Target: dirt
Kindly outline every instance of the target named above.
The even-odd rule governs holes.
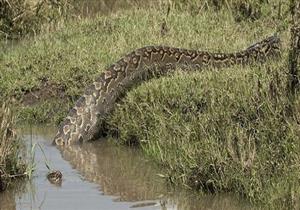
[[[31,106],[37,104],[46,100],[53,99],[53,98],[66,100],[67,99],[66,88],[64,85],[55,83],[47,80],[48,79],[43,79],[41,82],[40,86],[30,90],[24,90],[24,94],[21,99],[21,103],[26,106]]]

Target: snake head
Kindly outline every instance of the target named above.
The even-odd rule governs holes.
[[[268,37],[260,42],[254,44],[246,49],[246,51],[256,51],[261,54],[262,54],[266,57],[271,56],[280,56],[281,52],[281,43],[280,39],[276,33],[275,34],[269,37]]]
[[[278,36],[276,32],[273,36],[269,37],[265,40],[265,45],[264,43],[265,47],[267,44],[270,48],[269,53],[276,55],[280,55],[281,47],[282,47],[280,38]]]
[[[59,171],[52,171],[47,174],[47,178],[51,184],[58,185],[56,186],[61,186],[62,182],[62,173]]]

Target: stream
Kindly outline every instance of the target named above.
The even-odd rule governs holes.
[[[20,130],[28,150],[31,151],[32,145],[36,145],[34,154],[28,152],[35,159],[35,171],[32,178],[29,182],[18,183],[17,186],[0,194],[0,210],[25,210],[46,209],[56,210],[60,209],[65,210],[85,209],[112,210],[139,209],[148,210],[194,210],[204,209],[219,210],[252,209],[245,201],[241,200],[230,194],[205,195],[177,187],[176,190],[170,186],[158,175],[164,171],[146,158],[139,149],[125,146],[119,146],[112,142],[113,140],[102,139],[81,145],[75,145],[61,151],[51,144],[56,129],[47,127],[34,127]],[[61,171],[63,175],[62,185],[58,186],[51,184],[46,177],[48,171],[46,163],[52,168]]]

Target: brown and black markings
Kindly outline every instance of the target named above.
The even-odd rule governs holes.
[[[275,35],[263,40],[253,45],[242,51],[235,53],[212,53],[203,51],[182,49],[164,46],[149,46],[138,49],[125,56],[105,70],[91,85],[87,87],[83,95],[78,100],[65,119],[61,124],[55,137],[53,143],[57,145],[68,145],[77,142],[82,142],[90,140],[100,136],[103,132],[103,125],[108,114],[111,113],[117,100],[129,89],[133,86],[140,84],[141,82],[151,78],[155,75],[160,76],[173,71],[176,67],[185,70],[201,70],[208,67],[221,68],[238,64],[243,65],[250,64],[256,62],[264,62],[267,58],[271,58],[280,55],[280,39]]]

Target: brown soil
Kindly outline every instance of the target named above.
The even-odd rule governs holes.
[[[64,85],[57,84],[47,80],[42,80],[40,86],[35,88],[31,90],[25,90],[23,96],[21,100],[21,103],[26,106],[31,106],[43,101],[50,99],[57,98],[62,99],[66,99],[67,95],[66,94],[66,89]]]

